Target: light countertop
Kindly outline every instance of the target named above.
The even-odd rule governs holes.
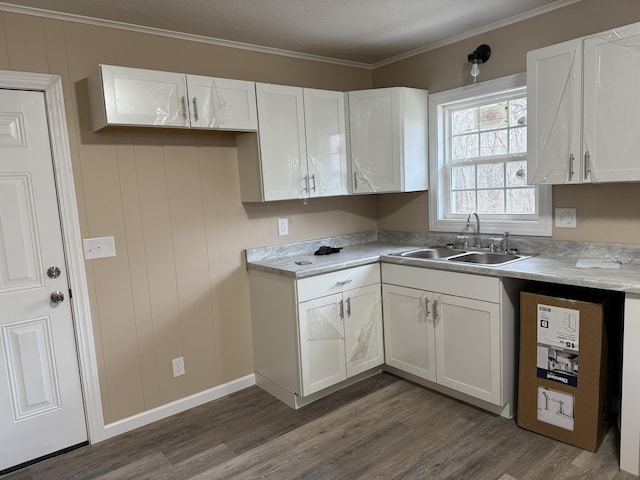
[[[456,263],[439,259],[415,259],[390,255],[417,248],[419,245],[373,241],[366,241],[362,243],[345,245],[339,253],[317,256],[312,253],[316,248],[308,249],[287,255],[287,249],[281,249],[276,256],[254,259],[247,258],[247,268],[298,279],[367,264],[381,262],[466,273],[537,281],[625,292],[640,293],[640,263],[633,262],[621,265],[619,269],[587,268],[576,267],[577,258],[564,255],[560,256],[537,255],[504,265],[496,267]]]

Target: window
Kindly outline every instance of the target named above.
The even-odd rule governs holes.
[[[431,231],[460,232],[464,229],[468,215],[474,211],[481,217],[482,233],[501,233],[508,231],[513,234],[551,235],[551,189],[547,186],[527,185],[527,96],[524,74],[509,77],[431,95],[430,100],[431,149],[430,154],[431,173],[429,222]]]

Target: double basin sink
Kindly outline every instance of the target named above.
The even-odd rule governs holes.
[[[434,260],[444,260],[454,262],[487,266],[500,266],[530,257],[529,255],[524,255],[508,253],[477,251],[470,251],[460,250],[443,247],[431,247],[427,248],[422,248],[395,254],[392,255],[407,258]]]

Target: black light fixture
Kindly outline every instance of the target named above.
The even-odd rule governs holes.
[[[468,61],[471,65],[470,75],[473,77],[474,84],[476,82],[480,73],[479,65],[485,63],[490,57],[491,53],[491,49],[487,44],[483,44],[478,46],[475,51],[468,55]]]

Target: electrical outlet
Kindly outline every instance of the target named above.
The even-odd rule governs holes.
[[[184,359],[183,357],[179,357],[172,360],[173,377],[175,378],[176,377],[181,376],[185,374],[185,370]]]
[[[555,226],[561,228],[576,228],[576,208],[555,208]]]
[[[278,232],[279,236],[285,236],[289,234],[288,225],[288,218],[278,218],[277,222],[278,226]]]

